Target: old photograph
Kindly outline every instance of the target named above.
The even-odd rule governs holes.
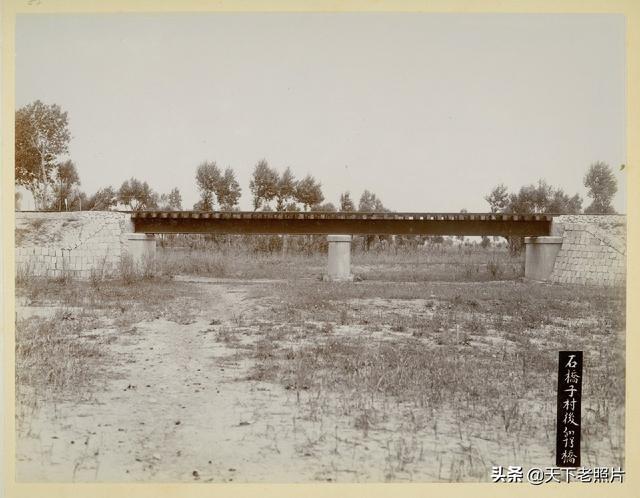
[[[625,391],[627,146],[625,16],[617,14],[179,12],[18,14],[15,24],[15,453],[15,480],[20,483],[417,483],[450,482],[488,483],[623,482],[625,471]]]

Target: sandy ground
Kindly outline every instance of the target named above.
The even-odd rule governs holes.
[[[247,380],[255,360],[241,346],[257,340],[250,326],[240,326],[258,312],[260,304],[247,296],[253,285],[270,285],[268,281],[251,284],[218,280],[193,282],[207,291],[200,313],[188,325],[160,319],[139,323],[124,332],[115,329],[90,332],[114,335],[110,348],[109,376],[87,402],[43,404],[27,417],[29,421],[17,435],[17,481],[107,481],[296,482],[315,481],[376,482],[387,481],[434,481],[455,479],[459,468],[472,469],[476,477],[463,476],[464,480],[487,481],[493,464],[512,465],[511,449],[485,438],[483,427],[465,427],[463,437],[452,413],[436,413],[395,402],[384,408],[385,417],[379,417],[374,427],[364,429],[354,424],[354,416],[344,416],[340,408],[348,405],[335,392],[330,403],[313,399],[314,392],[289,390],[277,384]],[[512,441],[513,455],[526,453],[528,464],[548,465],[554,450],[553,434],[547,434],[547,440],[534,445],[529,441]],[[219,340],[217,332],[224,327],[241,331],[238,343],[231,347]],[[19,308],[20,315],[46,313],[45,309]],[[398,303],[389,301],[377,305],[397,307]],[[400,420],[412,420],[412,425],[398,425]],[[543,412],[552,407],[537,407]]]
[[[22,481],[237,481],[246,482],[347,481],[385,481],[391,471],[399,481],[416,478],[411,471],[395,469],[388,462],[389,452],[396,451],[393,434],[383,428],[364,437],[362,431],[354,428],[351,418],[329,413],[314,413],[313,401],[307,393],[297,394],[279,385],[246,380],[253,361],[215,338],[217,327],[233,326],[240,315],[247,317],[252,307],[245,297],[250,287],[241,281],[232,285],[213,280],[205,284],[210,296],[194,323],[183,325],[164,320],[137,323],[128,333],[119,332],[111,346],[112,356],[111,377],[90,402],[45,404],[31,415],[27,429],[17,435],[17,480]],[[425,463],[421,476],[428,480],[437,480],[439,469]],[[21,315],[46,314],[47,308],[22,308]],[[115,329],[92,332],[117,334]]]
[[[246,377],[249,366],[246,361],[233,360],[235,352],[216,341],[212,321],[222,325],[246,310],[246,288],[231,289],[227,286],[210,286],[210,298],[194,323],[183,325],[163,320],[138,323],[132,333],[120,334],[111,348],[118,365],[113,365],[114,376],[90,403],[47,405],[35,412],[27,432],[19,435],[17,451],[17,479],[21,481],[102,481],[261,480],[289,480],[297,461],[277,448],[279,431],[292,420],[293,411],[282,404],[282,393],[273,393],[279,387],[238,380]],[[301,477],[304,465],[298,462]]]

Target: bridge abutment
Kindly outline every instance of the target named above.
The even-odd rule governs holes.
[[[610,286],[623,286],[626,281],[626,215],[588,215],[581,214],[554,216],[551,233],[562,237],[562,246],[556,257],[553,271],[547,280],[556,283],[562,283]]]
[[[538,237],[525,237],[524,241],[525,245],[525,278],[538,281],[544,281],[548,280],[553,271],[557,255],[560,251],[563,238],[560,236],[540,236]]]

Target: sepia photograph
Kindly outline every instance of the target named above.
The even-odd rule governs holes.
[[[15,73],[13,213],[14,267],[6,270],[15,282],[14,456],[15,483],[474,483],[551,485],[576,482],[615,485],[628,477],[625,438],[627,294],[627,25],[623,13],[204,12],[18,13],[15,18]]]

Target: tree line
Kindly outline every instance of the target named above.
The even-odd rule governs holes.
[[[120,187],[106,186],[89,195],[80,190],[80,178],[75,162],[65,158],[71,138],[68,125],[68,115],[57,104],[47,105],[38,100],[17,110],[15,125],[15,182],[31,192],[38,210],[109,210],[121,205],[131,210],[157,209],[166,210],[183,210],[181,192],[175,187],[168,193],[156,193],[146,182],[133,178],[125,180]],[[602,162],[595,162],[589,168],[582,181],[592,202],[582,211],[583,199],[577,194],[572,196],[540,179],[538,183],[523,186],[516,192],[510,192],[504,184],[497,185],[485,198],[492,212],[499,213],[610,214],[615,212],[611,203],[617,190],[617,182],[610,166]],[[380,212],[389,211],[375,193],[365,190],[356,205],[348,191],[341,193],[337,206],[325,200],[321,183],[309,174],[298,180],[289,166],[280,173],[265,160],[261,159],[255,164],[249,183],[253,210],[274,211],[347,211]],[[228,167],[222,170],[215,161],[206,160],[196,167],[195,181],[199,194],[199,199],[192,208],[200,211],[237,210],[242,191],[233,168]]]
[[[119,188],[108,186],[99,189],[90,196],[80,189],[81,181],[76,165],[71,159],[61,160],[68,152],[68,146],[71,139],[68,122],[68,115],[56,104],[48,105],[38,100],[17,110],[15,125],[15,182],[32,193],[37,210],[110,210],[120,205],[134,211],[148,209],[183,210],[182,196],[178,188],[174,188],[168,193],[156,193],[147,182],[133,177],[124,181]],[[341,193],[338,208],[332,202],[325,202],[321,185],[310,173],[298,181],[289,166],[281,173],[269,165],[265,158],[255,164],[249,185],[254,210],[273,211],[339,211],[385,211],[386,209],[376,195],[368,190],[364,191],[356,208],[349,192]],[[199,198],[192,208],[201,211],[226,210],[237,210],[242,191],[233,168],[228,167],[222,171],[215,161],[206,160],[197,166],[195,177]]]
[[[564,214],[615,214],[615,210],[612,205],[612,201],[617,189],[617,181],[610,166],[603,162],[598,161],[592,164],[583,178],[583,183],[592,202],[582,211],[583,200],[579,194],[567,195],[562,189],[551,186],[544,179],[540,179],[536,184],[531,184],[521,187],[518,192],[509,192],[507,187],[503,184],[497,185],[485,198],[493,213],[518,213],[522,214],[535,213]]]
[[[537,213],[560,214],[612,214],[616,212],[612,205],[612,201],[617,189],[617,181],[610,166],[603,162],[592,163],[583,179],[583,183],[591,200],[589,206],[582,210],[583,199],[577,194],[570,196],[561,189],[553,187],[541,178],[536,184],[525,185],[516,192],[509,192],[507,187],[503,184],[498,185],[484,198],[490,207],[492,213],[513,213],[522,214]],[[523,248],[523,237],[507,237],[508,248],[512,254],[518,254]]]

